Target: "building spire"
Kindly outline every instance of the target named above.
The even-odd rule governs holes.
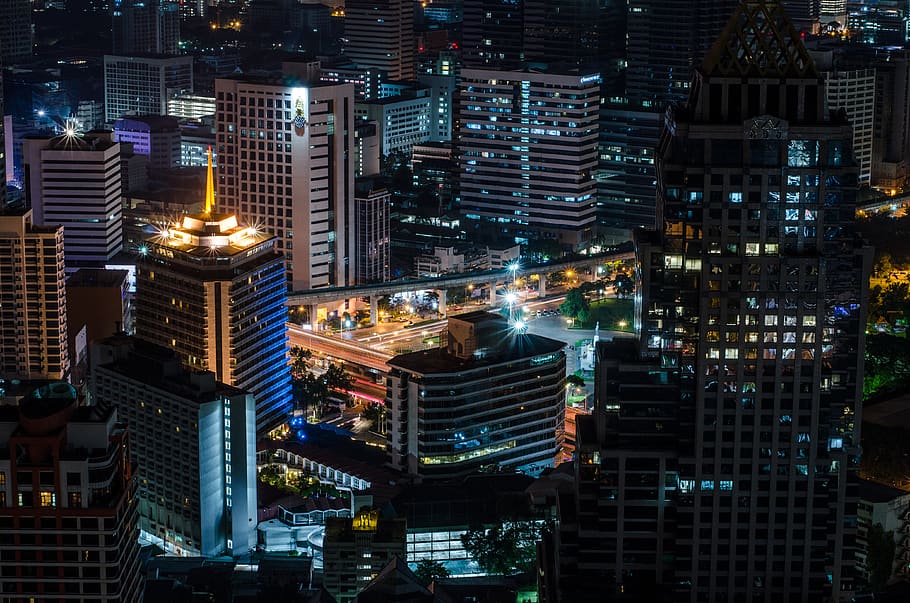
[[[210,145],[207,150],[207,177],[206,182],[205,205],[204,212],[206,215],[210,215],[214,209],[215,197],[213,172],[212,149]]]

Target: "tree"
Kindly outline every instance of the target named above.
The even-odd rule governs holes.
[[[569,290],[566,294],[564,303],[560,305],[560,310],[566,317],[577,318],[583,310],[588,311],[589,305],[582,292],[579,288],[575,288]]]
[[[894,268],[891,255],[888,253],[882,253],[876,260],[874,264],[873,273],[880,278],[886,278],[893,272]]]
[[[441,563],[437,561],[429,559],[424,559],[418,562],[414,573],[424,584],[428,585],[435,580],[442,578],[448,578],[450,574],[449,570]]]
[[[533,568],[536,557],[536,544],[540,537],[540,529],[532,522],[506,522],[488,529],[471,529],[461,536],[462,544],[474,560],[488,573],[498,575],[510,575],[529,571]]]
[[[895,548],[893,532],[885,532],[881,524],[875,524],[867,531],[867,549],[866,564],[870,577],[870,585],[874,592],[882,592],[892,576]]]
[[[571,374],[566,377],[566,383],[573,387],[585,387],[585,382],[583,378],[578,376],[579,375]]]
[[[309,363],[312,358],[312,351],[308,349],[299,346],[295,346],[290,349],[291,357],[291,369],[292,379],[301,379],[305,373],[309,371]]]
[[[617,275],[614,281],[614,286],[616,290],[617,296],[630,296],[634,291],[634,281],[627,275],[621,273]]]

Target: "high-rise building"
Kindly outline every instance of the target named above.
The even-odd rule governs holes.
[[[409,474],[427,478],[455,478],[486,468],[507,468],[534,475],[553,465],[561,444],[564,402],[565,356],[562,342],[522,332],[502,317],[488,312],[478,311],[449,318],[446,344],[438,348],[396,356],[389,361],[386,402],[390,415],[388,435],[393,466]]]
[[[294,290],[350,284],[354,279],[351,255],[353,251],[353,222],[350,218],[354,187],[355,159],[354,144],[355,138],[353,85],[328,85],[314,81],[311,65],[286,63],[284,78],[262,79],[244,77],[216,80],[217,107],[216,120],[217,151],[219,163],[218,206],[276,235],[279,248],[286,256],[288,281]]]
[[[356,280],[358,284],[390,281],[390,215],[391,193],[386,189],[375,186],[372,178],[361,178],[356,183],[354,206],[355,238],[354,246],[355,272]]]
[[[283,258],[277,248],[277,240],[259,227],[241,225],[234,215],[215,213],[211,163],[209,163],[209,179],[204,213],[188,216],[145,242],[137,269],[136,316],[136,335],[148,341],[173,349],[189,369],[213,371],[217,380],[249,392],[255,397],[257,434],[263,437],[286,420],[291,401],[290,378],[287,367],[286,288]]]
[[[416,87],[406,93],[355,103],[355,115],[358,121],[374,121],[377,125],[380,142],[380,152],[383,156],[400,154],[406,156],[410,155],[413,146],[430,140],[435,129],[435,116],[431,112],[433,101],[430,95],[430,88]]]
[[[8,210],[0,213],[0,286],[0,374],[7,378],[37,378],[68,379],[70,367],[67,345],[66,297],[64,281],[64,230],[62,226],[39,226],[34,224],[31,210]]]
[[[180,31],[180,15],[178,3],[165,0],[113,0],[111,5],[113,50],[114,55],[150,54],[155,55],[175,55],[179,53]]]
[[[3,97],[3,78],[2,61],[0,61],[0,212],[2,212],[6,206],[7,166],[8,158],[6,152],[6,120],[4,112]]]
[[[654,150],[657,145],[660,122],[667,103],[685,99],[693,70],[722,29],[739,0],[700,0],[684,2],[677,0],[630,0],[628,5],[612,3],[608,5],[605,28],[601,35],[602,53],[601,68],[604,74],[603,96],[606,102],[601,107],[600,157],[598,195],[598,230],[610,238],[630,238],[631,229],[655,225],[654,188]],[[618,45],[616,39],[626,40]]]
[[[138,466],[139,526],[151,541],[161,543],[168,553],[186,556],[242,555],[256,546],[256,451],[255,402],[250,394],[218,382],[211,371],[187,372],[174,351],[120,333],[93,344],[90,388],[98,405],[112,406],[131,431],[131,458]]]
[[[96,406],[81,406],[75,387],[63,382],[54,382],[39,388],[15,405],[0,406],[0,534],[4,553],[0,559],[0,599],[11,601],[100,601],[108,603],[131,603],[141,599],[142,581],[139,554],[136,484],[129,458],[130,438],[114,411]]]
[[[0,66],[12,66],[17,63],[30,60],[32,56],[33,36],[33,31],[31,18],[32,4],[29,0],[4,0],[0,5]]]
[[[463,69],[460,87],[460,170],[461,210],[468,224],[481,237],[509,237],[522,244],[534,239],[549,239],[572,251],[582,250],[591,242],[595,221],[595,182],[593,172],[597,164],[598,124],[600,92],[598,75],[556,75],[534,71],[502,71]]]
[[[348,0],[345,4],[344,31],[345,44],[344,49],[345,56],[358,65],[376,68],[386,72],[389,78],[396,80],[410,80],[416,77],[414,21],[414,3],[407,0]]]
[[[637,346],[615,342],[599,348],[595,414],[579,418],[575,502],[567,510],[559,578],[563,601],[601,600],[607,590],[640,600],[709,601],[835,601],[852,590],[861,412],[866,289],[872,256],[854,232],[857,171],[848,116],[827,110],[823,79],[780,3],[742,3],[694,77],[688,103],[668,111],[657,156],[659,230],[636,237],[640,282]]]
[[[52,138],[26,138],[23,144],[23,161],[25,168],[25,193],[33,212],[34,223],[64,226],[66,268],[68,275],[82,267],[101,267],[122,250],[122,204],[120,144],[113,141],[112,132],[92,132],[84,136],[78,134],[70,128],[63,135]]]
[[[876,70],[872,68],[851,70],[826,70],[821,72],[826,84],[827,105],[832,110],[843,109],[847,114],[853,130],[853,153],[858,165],[858,181],[861,185],[870,186],[872,178],[876,84]]]
[[[185,94],[193,92],[193,56],[168,57],[156,56],[121,56],[105,55],[104,60],[105,118],[109,124],[126,115],[166,115],[169,99]]]

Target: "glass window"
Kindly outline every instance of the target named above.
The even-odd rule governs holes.
[[[809,167],[813,166],[817,163],[819,144],[817,140],[791,140],[788,144],[787,154],[789,167]]]

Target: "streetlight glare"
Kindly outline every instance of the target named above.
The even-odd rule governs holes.
[[[511,304],[515,303],[517,300],[517,296],[514,292],[510,292],[506,294],[505,298],[508,303]]]

